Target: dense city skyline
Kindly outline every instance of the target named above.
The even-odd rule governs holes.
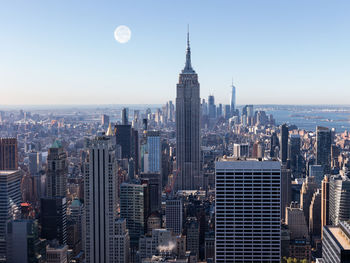
[[[349,81],[347,77],[349,69],[349,55],[347,51],[349,38],[346,34],[350,21],[347,15],[350,5],[347,1],[339,1],[335,4],[325,1],[299,1],[287,2],[275,1],[247,3],[243,1],[224,1],[214,6],[208,2],[157,2],[153,5],[138,1],[134,4],[106,2],[102,5],[92,2],[58,3],[39,1],[30,4],[24,1],[19,3],[5,2],[0,11],[0,22],[6,26],[0,35],[1,75],[0,91],[7,91],[0,97],[0,105],[24,104],[28,105],[47,104],[141,104],[145,103],[160,104],[175,97],[174,85],[179,68],[183,65],[186,26],[190,24],[192,46],[196,50],[192,53],[200,79],[202,98],[214,92],[219,103],[228,104],[232,76],[237,90],[237,104],[347,104]],[[132,32],[131,40],[125,44],[117,43],[112,36],[115,28],[122,24],[129,26]]]
[[[350,84],[347,51],[349,39],[345,34],[349,20],[346,2],[329,3],[325,1],[291,2],[273,0],[246,2],[240,1],[211,3],[195,0],[140,2],[137,6],[129,3],[63,2],[40,2],[15,6],[7,2],[0,11],[0,22],[11,22],[0,36],[0,54],[3,58],[0,68],[0,123],[0,263],[264,263],[350,263],[350,104],[343,105],[350,94],[345,88]],[[187,24],[187,45],[182,45],[185,35],[185,20]],[[24,39],[23,45],[19,45],[19,32]]]

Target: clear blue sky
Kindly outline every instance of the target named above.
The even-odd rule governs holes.
[[[187,23],[190,24],[192,57],[192,65],[199,75],[201,87],[201,97],[207,98],[209,93],[214,93],[217,102],[228,103],[232,76],[237,90],[237,104],[349,104],[350,90],[350,1],[300,0],[266,0],[218,1],[189,0],[91,1],[65,0],[55,1],[2,1],[0,8],[0,104],[119,104],[162,103],[175,98],[178,75],[184,65],[185,57]],[[114,41],[113,31],[119,25],[128,25],[132,32],[131,40],[126,45]]]

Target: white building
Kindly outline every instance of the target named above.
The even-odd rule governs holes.
[[[238,160],[234,158],[223,158],[216,162],[216,194],[215,233],[216,237],[215,246],[216,262],[280,262],[280,209],[281,167],[279,162],[275,161],[259,161],[254,159],[244,160]]]
[[[86,151],[87,155],[83,166],[84,172],[84,205],[85,209],[84,222],[84,228],[85,236],[84,240],[85,248],[86,262],[117,262],[116,259],[118,256],[114,243],[116,218],[117,214],[117,163],[115,159],[115,154],[112,141],[109,137],[104,136],[97,137],[89,142]]]

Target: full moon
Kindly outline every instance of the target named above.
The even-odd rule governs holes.
[[[130,40],[131,36],[131,31],[128,27],[124,25],[120,25],[115,29],[114,34],[115,39],[120,43],[126,43]]]

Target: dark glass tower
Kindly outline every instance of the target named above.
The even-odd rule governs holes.
[[[198,80],[198,76],[191,66],[191,54],[189,42],[189,33],[187,39],[187,49],[185,66],[179,76],[179,81],[177,85],[176,110],[176,147],[177,167],[176,190],[182,190],[197,189],[201,186],[200,171],[200,86]]]
[[[280,158],[282,162],[282,164],[285,164],[287,162],[288,154],[288,144],[289,130],[287,125],[286,124],[282,124],[280,128]]]
[[[332,137],[331,132],[328,128],[324,127],[317,126],[316,129],[316,164],[321,165],[323,166],[325,174],[329,174],[331,170],[331,151]]]

